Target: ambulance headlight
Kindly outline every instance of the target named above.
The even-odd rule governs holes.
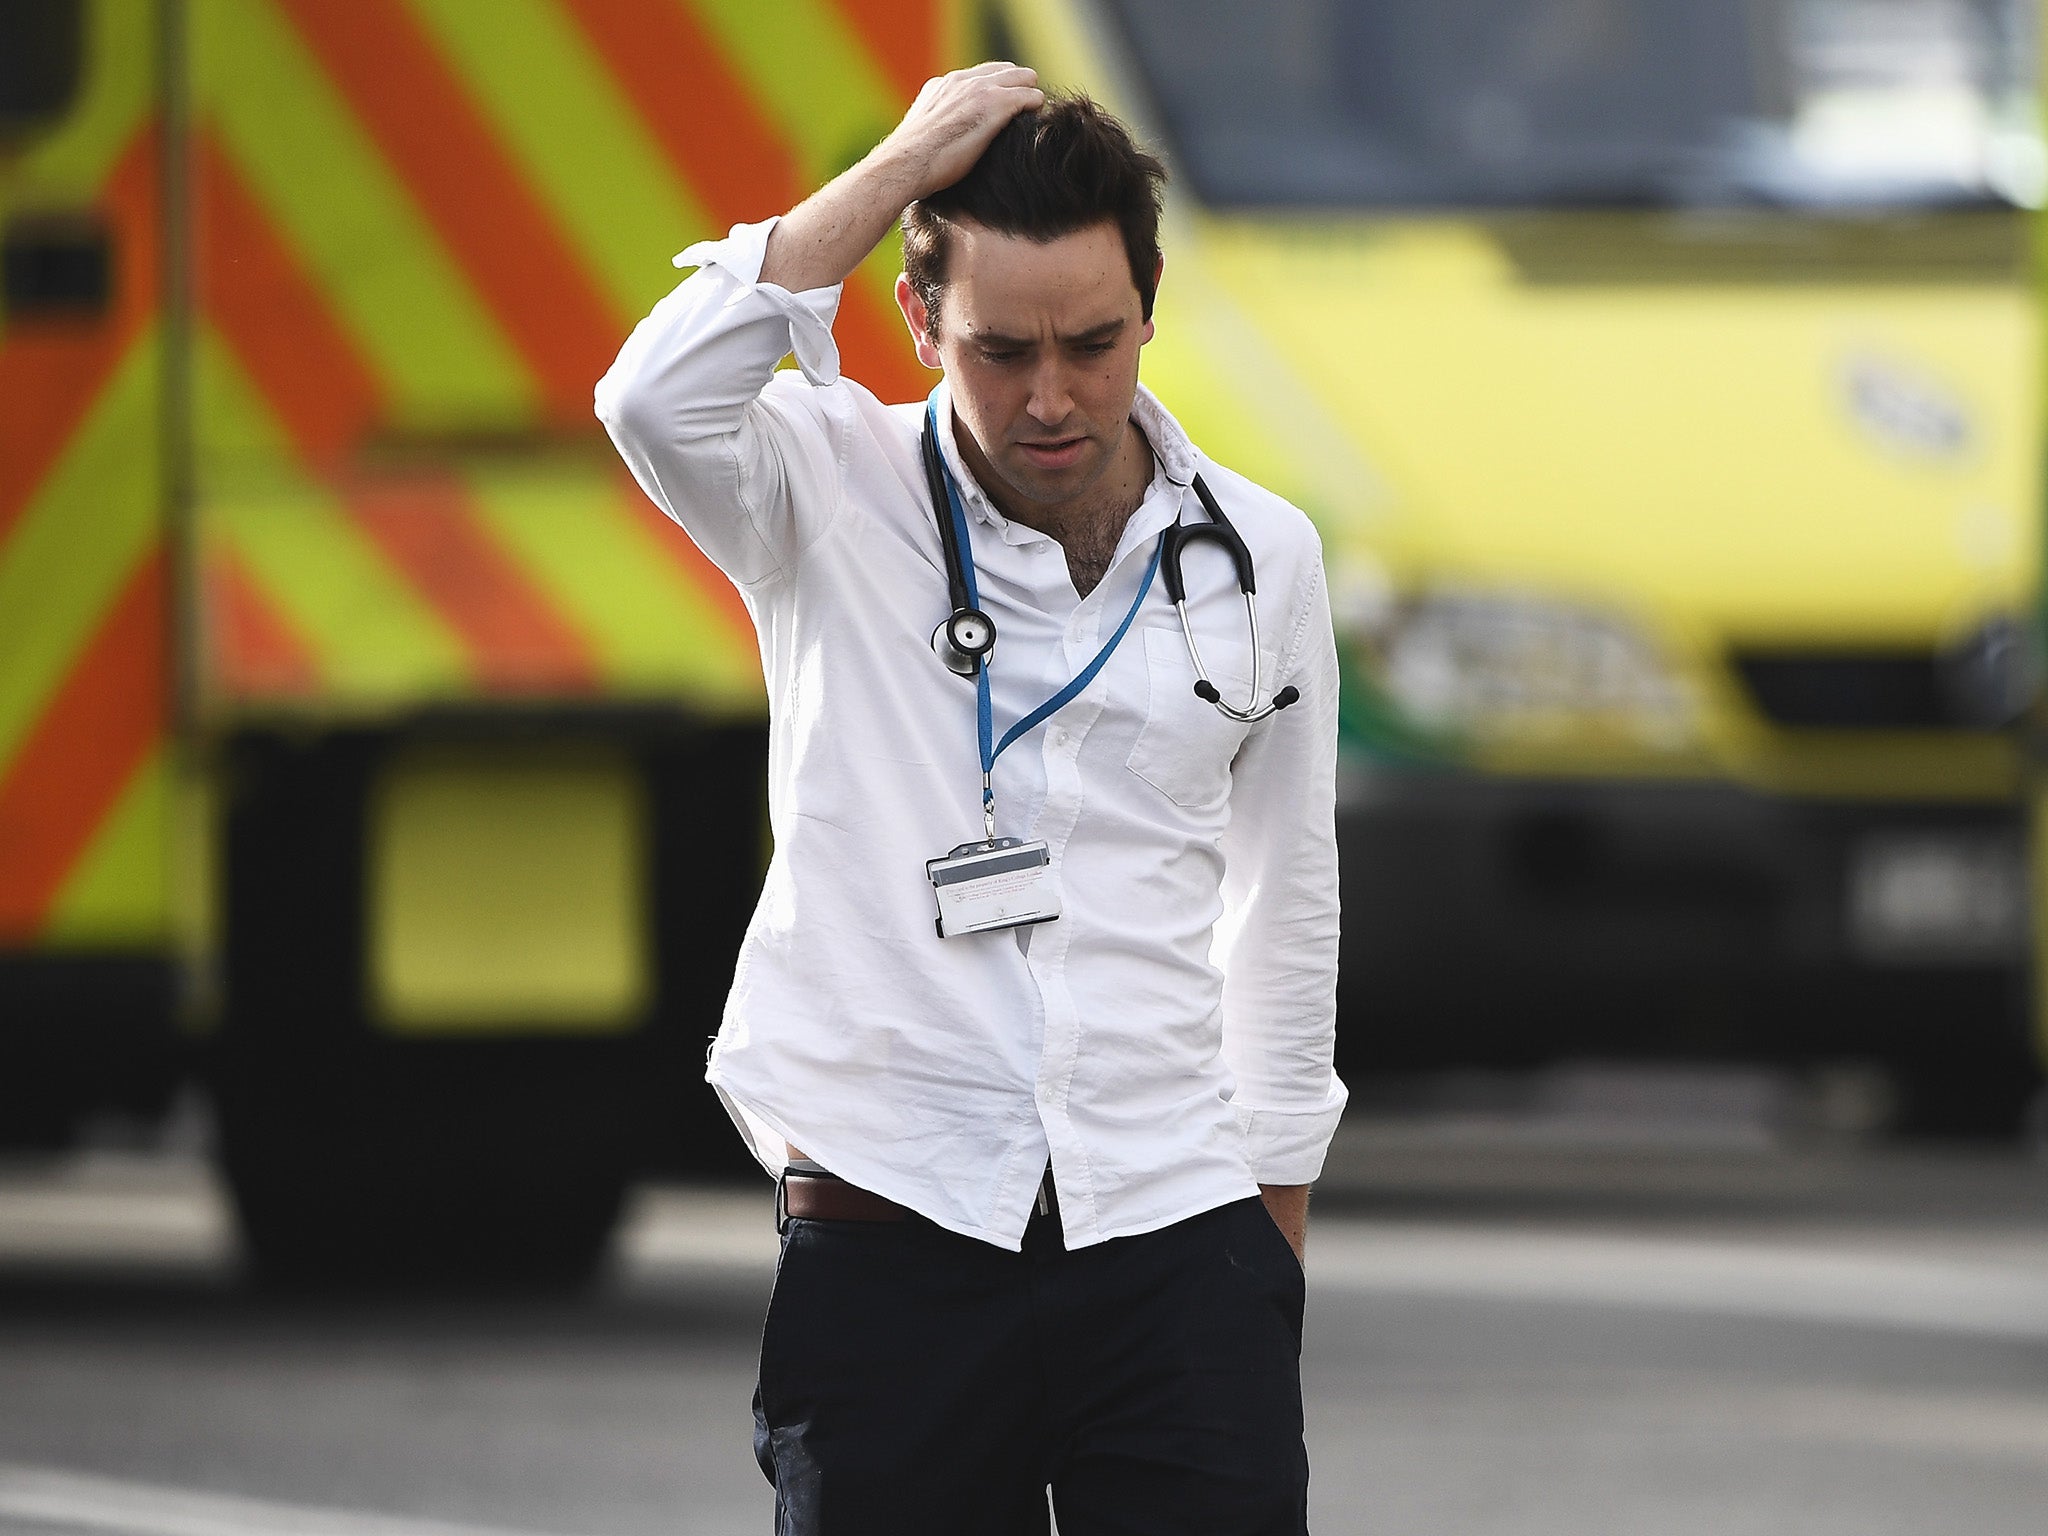
[[[1377,654],[1380,687],[1420,726],[1482,740],[1538,742],[1579,738],[1621,740],[1639,746],[1670,750],[1687,746],[1694,736],[1694,706],[1688,689],[1662,659],[1647,635],[1618,615],[1534,595],[1475,591],[1439,591],[1397,604],[1381,627]]]

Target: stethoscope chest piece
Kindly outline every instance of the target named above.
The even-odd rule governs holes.
[[[994,625],[987,615],[975,608],[959,608],[935,628],[931,642],[935,652],[950,670],[971,679],[992,654],[995,638]]]

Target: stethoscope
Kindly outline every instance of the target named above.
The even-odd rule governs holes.
[[[1264,662],[1255,597],[1255,574],[1249,550],[1198,473],[1191,484],[1210,521],[1189,526],[1177,521],[1162,531],[1156,564],[1178,616],[1195,675],[1193,692],[1228,718],[1246,723],[1259,722],[1300,700],[1299,690],[1291,684],[1282,688],[1261,708],[1258,701],[1264,693]],[[1232,561],[1245,607],[1251,647],[1253,673],[1250,702],[1242,709],[1226,701],[1208,676],[1188,616],[1182,561],[1186,545],[1205,540],[1219,545]],[[964,520],[953,516],[948,475],[937,445],[934,413],[928,413],[921,439],[921,450],[934,512],[943,547],[952,613],[936,627],[931,640],[934,650],[949,669],[962,677],[974,678],[992,655],[996,638],[994,621],[971,600],[962,535]]]

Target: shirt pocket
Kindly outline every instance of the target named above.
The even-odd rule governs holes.
[[[1148,692],[1145,717],[1127,762],[1129,770],[1178,806],[1192,810],[1214,808],[1229,796],[1231,765],[1249,727],[1229,717],[1194,693],[1195,675],[1184,636],[1178,628],[1143,630]],[[1249,694],[1249,681],[1235,667],[1217,662],[1204,647],[1210,677],[1227,701],[1240,704]]]

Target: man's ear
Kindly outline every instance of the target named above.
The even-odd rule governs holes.
[[[931,336],[927,307],[910,282],[906,274],[899,273],[895,287],[895,296],[905,323],[910,333],[920,363],[929,369],[940,370],[943,366],[939,351]]]
[[[1157,257],[1153,278],[1153,290],[1155,306],[1158,288],[1162,277],[1165,263],[1163,253]],[[1148,317],[1143,326],[1140,341],[1141,346],[1153,338],[1155,328],[1153,320]]]

